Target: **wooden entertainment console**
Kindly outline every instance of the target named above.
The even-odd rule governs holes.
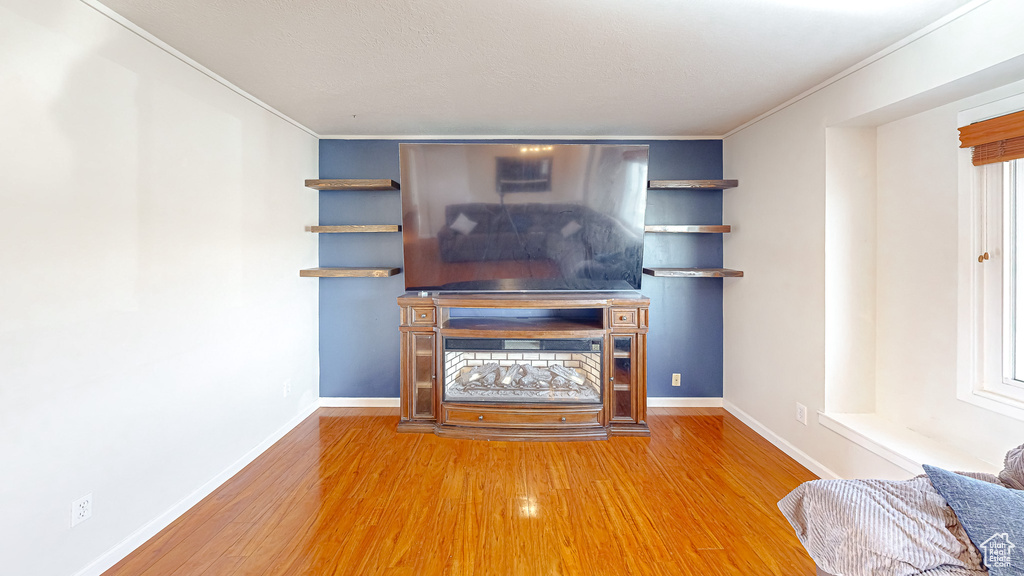
[[[637,293],[408,293],[398,298],[401,314],[401,417],[398,432],[431,432],[442,436],[495,440],[594,440],[616,435],[650,436],[646,420],[646,340],[648,328],[649,299]],[[524,380],[520,389],[513,379],[513,371]]]

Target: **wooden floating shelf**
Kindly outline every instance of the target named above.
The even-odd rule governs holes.
[[[313,226],[307,227],[307,230],[313,233],[378,233],[401,232],[401,225],[338,225],[336,226]]]
[[[643,267],[643,273],[651,276],[660,277],[708,277],[713,278],[736,277],[744,277],[743,271],[720,268],[649,268]]]
[[[731,225],[647,225],[644,232],[653,233],[727,233],[731,232]]]
[[[333,267],[331,268],[316,268],[300,270],[300,277],[389,277],[401,273],[401,268],[383,267],[358,268],[348,267]]]
[[[721,190],[730,188],[734,188],[738,186],[738,180],[653,180],[648,182],[648,189],[653,190],[678,190],[683,189],[706,190]]]
[[[310,179],[305,181],[305,186],[312,189],[321,190],[375,191],[396,190],[400,189],[399,183],[389,179]]]

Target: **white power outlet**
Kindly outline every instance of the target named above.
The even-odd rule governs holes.
[[[73,527],[82,522],[88,519],[92,516],[93,498],[92,492],[85,496],[71,503],[71,526]]]
[[[796,420],[800,422],[805,426],[808,424],[807,415],[807,407],[802,404],[798,403],[796,405]]]
[[[283,397],[287,397],[290,395],[292,388],[292,381],[289,379],[283,383]]]
[[[673,373],[672,376],[672,386],[676,387],[681,386],[681,374],[679,373]]]

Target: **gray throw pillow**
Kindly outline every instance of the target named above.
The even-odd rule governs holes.
[[[999,475],[999,479],[1007,486],[1019,490],[1024,490],[1024,444],[1009,451],[1006,455],[1004,461],[1004,469]]]
[[[943,469],[925,465],[924,468],[933,486],[946,500],[955,513],[974,545],[980,549],[984,557],[984,562],[991,576],[1024,576],[1024,491],[1018,491],[953,473]]]

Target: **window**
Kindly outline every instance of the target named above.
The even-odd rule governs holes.
[[[971,293],[971,356],[968,360],[967,381],[962,382],[958,396],[962,399],[1002,413],[1024,419],[1024,159],[973,167],[971,246],[969,260]]]
[[[1015,160],[994,165],[1001,178],[1001,190],[1003,197],[1003,228],[1001,248],[1005,255],[1002,262],[1003,308],[1002,374],[999,382],[991,383],[989,390],[1024,402],[1024,180],[1024,160]]]
[[[1024,108],[1023,95],[962,113],[961,147],[973,149],[962,154],[960,167],[961,183],[959,271],[960,289],[958,398],[993,411],[1024,420],[1024,158],[1024,112],[1005,113]]]

